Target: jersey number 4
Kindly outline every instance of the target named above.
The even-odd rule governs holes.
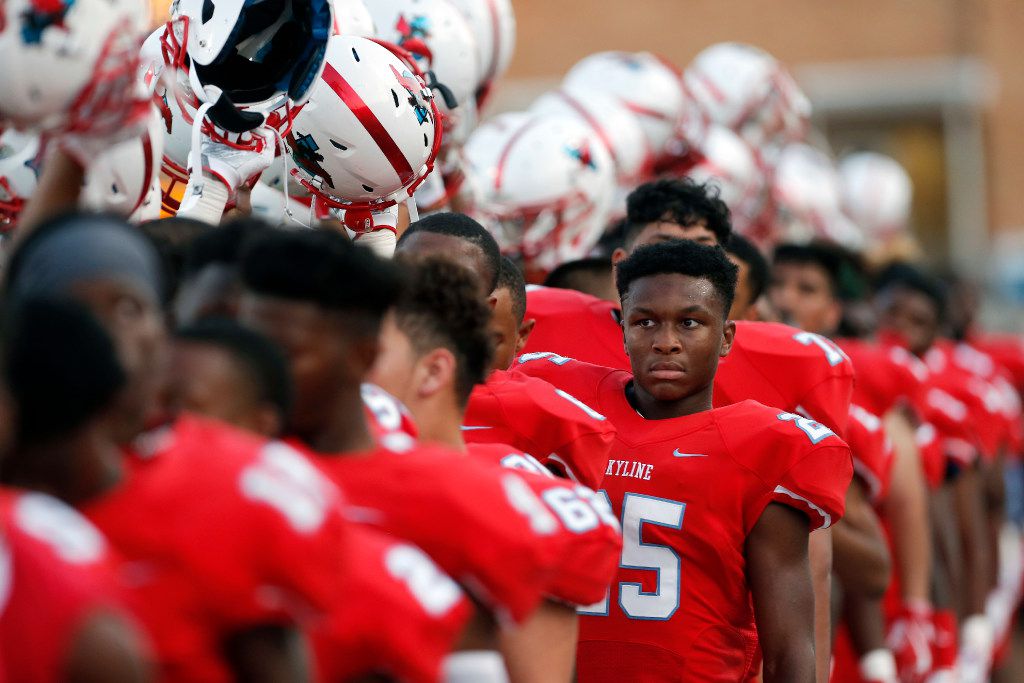
[[[623,500],[622,519],[623,546],[619,568],[655,572],[656,584],[654,591],[644,591],[640,583],[621,582],[611,587],[611,591],[618,591],[618,605],[628,618],[641,620],[669,620],[679,608],[681,573],[680,557],[670,546],[644,542],[642,538],[645,524],[681,530],[686,507],[685,503],[640,494],[626,493]],[[586,615],[605,616],[609,614],[610,594],[604,600],[594,605],[579,608],[578,613]]]

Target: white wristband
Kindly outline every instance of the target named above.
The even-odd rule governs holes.
[[[464,651],[453,653],[446,657],[443,663],[442,683],[508,683],[508,676],[501,655],[495,651]]]
[[[228,199],[228,188],[218,180],[204,177],[195,172],[190,178],[180,205],[177,216],[199,220],[215,226],[220,224]]]
[[[898,683],[896,662],[892,652],[887,649],[881,648],[869,652],[861,657],[859,663],[860,672],[863,679],[874,682]]]

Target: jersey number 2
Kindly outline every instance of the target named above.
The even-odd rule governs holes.
[[[642,540],[644,526],[648,524],[681,530],[685,511],[685,503],[640,494],[626,493],[623,500],[622,517],[623,546],[619,568],[652,571],[657,575],[655,591],[644,591],[641,583],[621,582],[611,588],[619,592],[618,603],[624,614],[631,619],[648,620],[669,620],[679,608],[681,572],[680,558],[672,548],[665,545],[646,543]],[[578,612],[585,615],[608,616],[610,596],[606,596],[604,600],[594,605],[579,608]]]

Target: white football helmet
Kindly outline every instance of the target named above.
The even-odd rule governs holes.
[[[112,212],[127,217],[135,223],[158,218],[161,204],[160,181],[160,168],[164,138],[161,118],[155,106],[151,106],[151,112],[145,132],[139,137],[119,142],[98,157],[88,168],[81,198],[84,205],[95,210]]]
[[[117,133],[125,119],[126,108],[134,106],[133,80],[136,72],[138,47],[148,23],[149,9],[146,0],[6,0],[0,7],[0,116],[0,127],[5,120],[14,126],[49,133],[90,132],[102,135]]]
[[[782,239],[787,241],[804,242],[817,238],[829,240],[855,251],[861,251],[865,246],[863,236],[857,226],[844,215],[841,209],[841,182],[833,160],[825,153],[803,142],[784,146],[779,155],[771,189],[775,212],[776,226]]]
[[[601,90],[565,87],[542,95],[530,108],[531,113],[542,115],[561,115],[573,117],[588,125],[609,151],[615,164],[618,184],[631,190],[649,175],[653,166],[653,158],[642,129],[636,117],[617,99]]]
[[[848,154],[840,160],[839,169],[842,185],[843,207],[849,217],[870,237],[884,240],[907,230],[911,212],[913,186],[909,174],[897,161],[883,154],[865,151]]]
[[[334,12],[334,35],[355,35],[369,38],[376,37],[376,30],[371,13],[362,0],[333,0]]]
[[[731,131],[720,126],[713,125],[709,128],[699,151],[695,165],[686,174],[696,182],[705,183],[709,182],[720,189],[720,197],[730,209],[733,228],[743,234],[747,234],[751,226],[761,215],[767,201],[767,177],[755,154],[741,138]]]
[[[504,74],[512,58],[516,40],[516,22],[511,0],[450,0],[466,18],[476,39],[480,71],[480,77],[476,87],[475,103],[478,110],[483,108],[496,80]]]
[[[686,137],[685,142],[691,145],[698,144],[700,125],[692,119],[696,111],[689,104],[680,74],[674,66],[656,55],[645,52],[602,52],[588,56],[573,66],[563,81],[563,86],[575,92],[596,90],[607,92],[621,101],[637,118],[645,134],[648,146],[658,162],[663,156],[679,154],[677,147],[681,138]]]
[[[549,271],[564,262],[584,257],[597,242],[606,227],[615,188],[615,169],[610,154],[592,129],[577,119],[565,116],[536,116],[513,114],[482,125],[466,144],[467,174],[476,191],[476,205],[472,212],[494,235],[506,253],[521,256],[528,271]]]
[[[19,216],[25,205],[36,189],[42,156],[39,135],[9,129],[0,134],[0,233],[5,233],[16,227]]]
[[[329,41],[326,67],[310,99],[297,116],[289,140],[297,176],[305,187],[328,205],[346,209],[381,209],[409,196],[431,170],[440,145],[441,129],[432,93],[410,62],[399,57],[400,51],[391,46],[356,36],[334,36]]]
[[[472,28],[460,11],[448,0],[374,0],[370,6],[379,37],[408,51],[416,60],[416,64],[427,77],[428,84],[434,86],[430,73],[448,92],[442,91],[438,107],[443,116],[446,131],[456,128],[464,106],[469,110],[480,75],[476,41]]]
[[[771,147],[777,149],[787,143],[802,140],[806,134],[811,110],[810,103],[788,71],[770,54],[753,46],[731,42],[712,45],[697,55],[685,71],[684,80],[688,91],[710,121],[735,131],[753,148]]]

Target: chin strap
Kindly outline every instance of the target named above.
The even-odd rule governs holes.
[[[293,214],[290,205],[289,182],[290,177],[289,164],[291,157],[291,151],[280,131],[275,127],[269,127],[274,135],[278,149],[283,159],[282,192],[284,197],[283,202],[283,212],[286,217],[293,222],[305,228],[311,228],[314,224],[314,214],[313,203],[311,203],[308,223],[304,223]]]

